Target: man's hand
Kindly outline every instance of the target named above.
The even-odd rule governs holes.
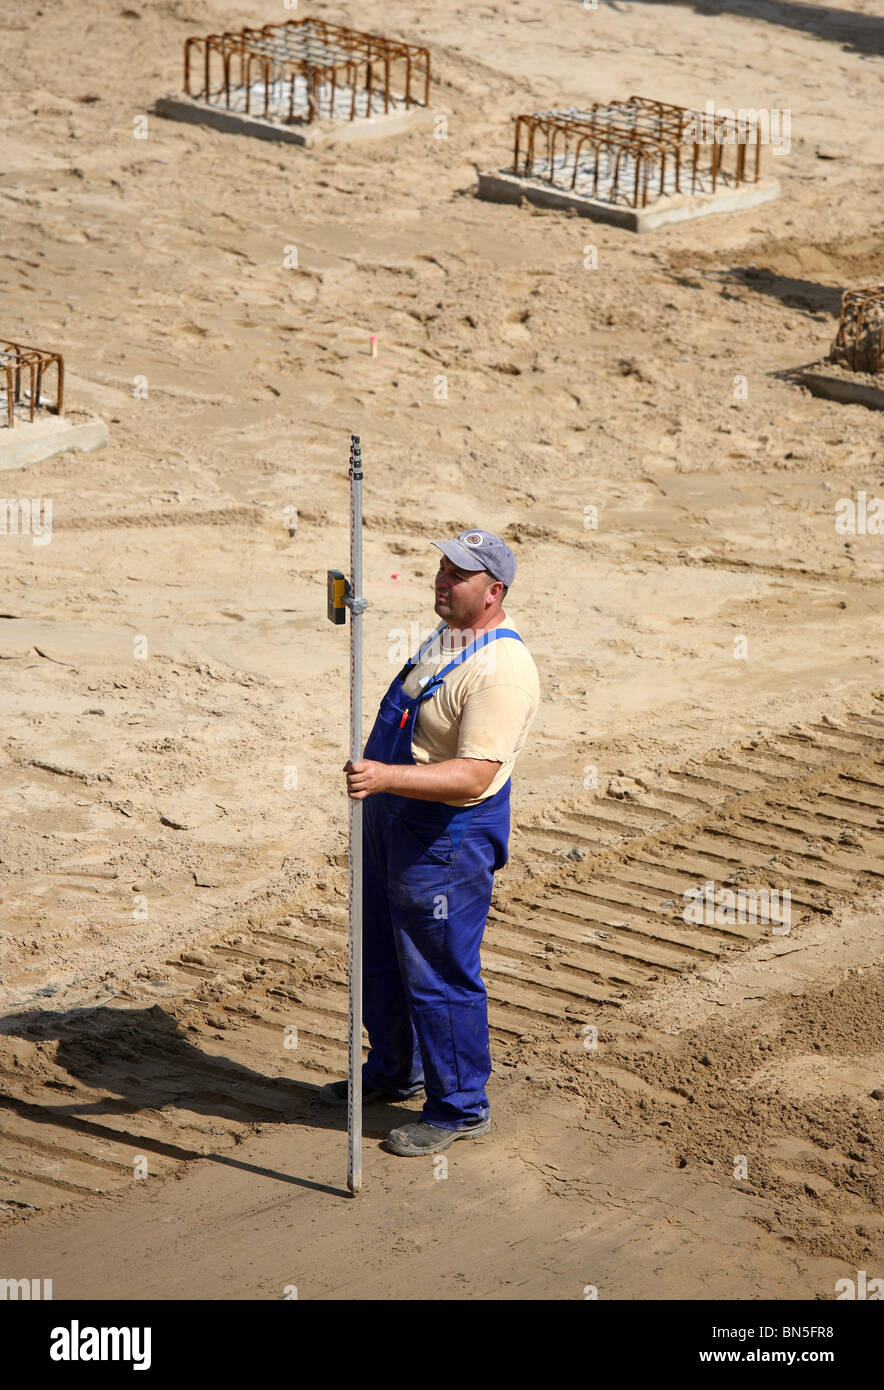
[[[441,762],[417,765],[405,764],[389,764],[368,760],[345,763],[348,796],[353,800],[362,800],[367,796],[382,792],[428,801],[458,801],[481,797],[490,785],[501,766],[500,762],[468,758],[457,758]]]
[[[343,769],[346,775],[348,797],[353,800],[361,800],[368,796],[388,790],[388,781],[389,765],[371,760],[355,762],[348,760]]]

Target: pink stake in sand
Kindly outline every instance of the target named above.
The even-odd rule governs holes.
[[[378,349],[377,345],[378,341],[377,335],[370,335],[371,353],[371,358],[377,358],[378,354]]]

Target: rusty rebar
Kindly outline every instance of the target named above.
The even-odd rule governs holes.
[[[884,372],[884,285],[844,291],[837,332],[829,358],[855,371],[874,373]]]
[[[754,180],[760,179],[760,131],[756,121],[741,120],[738,140],[731,139],[730,114],[703,114],[691,109],[632,95],[628,100],[593,104],[587,107],[519,115],[515,119],[513,171],[516,176],[545,179],[548,183],[579,192],[578,180],[591,187],[591,196],[639,207],[668,192],[686,192],[689,177],[691,195],[710,183],[714,193],[721,181],[735,186],[747,181],[746,146],[756,144]],[[725,169],[725,149],[733,144],[737,151],[732,170]],[[682,157],[691,151],[689,171]],[[708,158],[700,159],[707,145],[712,152]]]
[[[311,18],[186,39],[184,50],[184,89],[191,99],[223,103],[226,108],[252,111],[252,86],[263,87],[263,116],[290,124],[302,119],[309,123],[322,116],[323,88],[328,93],[328,115],[334,118],[336,97],[350,87],[350,121],[359,115],[357,88],[365,92],[365,115],[372,116],[374,103],[387,114],[395,106],[406,109],[429,104],[430,58],[428,49]],[[296,113],[299,78],[302,86],[305,115]],[[414,94],[414,80],[423,77],[423,97]],[[253,83],[253,64],[257,64],[258,80]],[[280,92],[278,102],[270,99],[273,90]],[[287,83],[290,90],[286,104],[285,91]]]
[[[7,424],[13,428],[15,421],[15,406],[21,402],[23,372],[28,372],[29,421],[33,422],[37,410],[41,405],[41,395],[45,372],[55,364],[56,370],[56,404],[49,408],[58,415],[63,414],[64,374],[63,358],[60,354],[6,340],[0,339],[0,368],[5,379]]]

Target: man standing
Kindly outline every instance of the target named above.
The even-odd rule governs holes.
[[[510,819],[510,773],[540,704],[536,664],[501,606],[517,570],[514,554],[500,537],[477,528],[435,545],[443,553],[435,579],[435,610],[443,623],[393,680],[383,700],[361,762],[345,764],[348,796],[363,801],[363,877],[364,1019],[371,1047],[363,1069],[364,1101],[398,1101],[426,1093],[421,1120],[390,1131],[386,1146],[401,1157],[435,1153],[458,1139],[487,1134],[491,1124],[485,1086],[491,1071],[486,993],[480,972],[480,948],[491,898],[494,873],[507,862]],[[347,1081],[323,1086],[320,1097],[328,1104],[347,1105]]]

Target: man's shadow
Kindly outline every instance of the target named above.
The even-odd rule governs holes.
[[[0,1106],[33,1122],[56,1125],[81,1134],[120,1142],[135,1138],[139,1150],[187,1161],[200,1158],[327,1193],[346,1195],[344,1189],[261,1167],[223,1153],[208,1153],[101,1122],[98,1116],[131,1116],[170,1107],[221,1120],[298,1124],[321,1129],[346,1130],[346,1110],[331,1109],[318,1101],[318,1084],[265,1076],[228,1058],[208,1055],[187,1038],[187,1031],[158,1004],[149,1008],[129,1009],[100,1006],[63,1011],[30,1010],[0,1019],[0,1033],[33,1041],[58,1041],[52,1061],[72,1078],[88,1087],[112,1093],[94,1100],[52,1104],[15,1098],[0,1082]],[[401,1110],[379,1105],[372,1117],[375,1124],[389,1118],[385,1129],[364,1130],[366,1138],[382,1139],[402,1115]],[[54,1078],[45,1084],[61,1092],[76,1088]]]

